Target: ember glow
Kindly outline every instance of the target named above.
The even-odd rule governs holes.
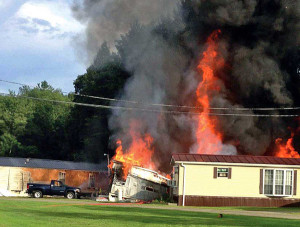
[[[222,134],[216,130],[215,126],[216,124],[216,119],[209,116],[210,108],[210,95],[214,92],[219,92],[220,88],[218,84],[218,79],[215,75],[215,71],[224,66],[224,62],[223,58],[219,56],[217,51],[218,49],[217,39],[221,31],[217,30],[212,33],[209,37],[207,41],[207,50],[203,53],[203,57],[200,61],[197,67],[199,74],[202,74],[202,82],[198,86],[196,91],[197,99],[197,106],[202,107],[203,111],[197,119],[197,129],[196,133],[197,143],[197,149],[196,153],[202,154],[207,153],[214,154],[219,153],[222,149]]]
[[[116,153],[111,162],[109,166],[112,170],[113,165],[113,161],[117,161],[123,163],[123,177],[126,178],[129,172],[133,166],[137,166],[150,169],[155,171],[155,166],[152,160],[152,156],[154,152],[152,146],[153,142],[153,138],[149,134],[141,135],[136,132],[140,131],[135,128],[139,126],[139,124],[137,121],[132,121],[130,125],[130,131],[129,133],[132,141],[128,149],[124,149],[122,145],[122,141],[120,140],[117,141],[117,146]]]

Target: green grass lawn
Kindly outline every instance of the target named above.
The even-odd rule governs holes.
[[[187,206],[185,207],[180,207],[183,209],[187,209],[194,208],[195,210],[200,209],[206,209],[221,210],[219,211],[226,210],[234,210],[253,211],[260,211],[275,212],[295,214],[300,215],[300,207],[224,207],[211,207],[191,206]],[[146,204],[143,206],[156,207],[160,206],[163,207],[167,207],[168,205],[164,203],[149,203],[151,204]]]
[[[217,214],[184,211],[137,208],[132,208],[116,206],[105,206],[89,205],[85,203],[76,203],[75,201],[71,203],[64,203],[53,200],[47,201],[35,201],[23,199],[0,199],[0,226],[71,226],[125,226],[194,226],[198,225],[203,226],[300,226],[300,220],[294,220],[270,218],[251,217],[245,216],[225,215],[222,219],[217,217]]]

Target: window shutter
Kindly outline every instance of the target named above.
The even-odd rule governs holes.
[[[262,194],[263,194],[263,169],[260,169],[260,178],[259,193]]]
[[[232,168],[229,168],[228,173],[228,179],[231,179],[232,175]]]
[[[293,195],[296,195],[297,191],[297,170],[294,170],[294,182],[293,191]]]
[[[213,178],[215,178],[216,180],[217,176],[217,167],[214,167],[214,171]]]

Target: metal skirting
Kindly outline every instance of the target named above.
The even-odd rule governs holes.
[[[210,207],[231,206],[242,206],[265,207],[300,207],[300,199],[282,198],[261,198],[239,197],[225,197],[203,196],[185,196],[185,206],[206,206]],[[183,196],[182,198],[182,195],[178,197],[178,205],[182,207]]]

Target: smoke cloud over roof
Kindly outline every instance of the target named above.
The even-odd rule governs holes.
[[[106,40],[111,48],[117,52],[126,70],[132,74],[126,84],[121,98],[145,103],[160,103],[195,106],[197,84],[202,81],[201,73],[197,72],[196,67],[206,47],[206,39],[217,28],[222,31],[218,41],[219,45],[218,53],[226,62],[224,67],[216,71],[217,83],[220,88],[218,92],[208,93],[212,107],[284,107],[300,105],[300,77],[296,71],[300,60],[299,45],[300,2],[285,0],[280,1],[232,0],[206,1],[195,0],[185,1],[163,0],[85,0],[74,5],[73,10],[75,17],[80,21],[87,24],[86,50],[92,60],[101,45]],[[110,128],[114,133],[112,140],[120,138],[124,141],[125,146],[132,141],[128,133],[132,120],[140,122],[136,130],[141,134],[150,134],[154,139],[153,146],[155,150],[154,159],[162,170],[169,159],[171,153],[192,152],[199,145],[195,135],[195,116],[187,114],[172,115],[155,113],[128,111],[113,111],[110,120]],[[288,127],[296,127],[294,119],[230,116],[218,116],[214,128],[223,133],[221,154],[234,154],[239,153],[261,155],[273,148],[275,139],[279,137],[287,138],[290,134]],[[241,113],[253,115],[263,113],[255,110],[248,110]],[[177,111],[184,110],[177,107]],[[160,106],[158,109],[167,109]],[[271,112],[277,114],[283,112]]]

